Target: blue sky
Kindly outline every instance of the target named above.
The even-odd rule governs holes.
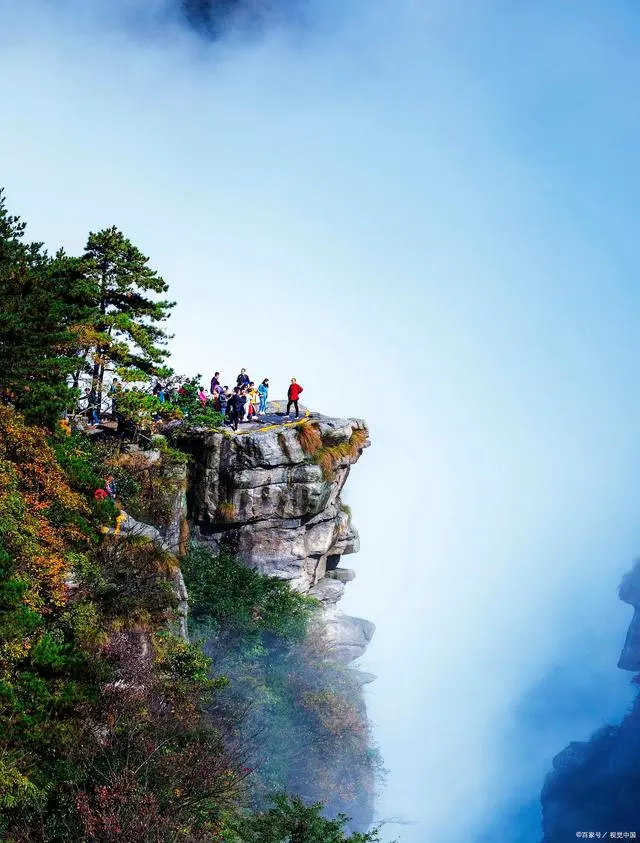
[[[371,424],[373,445],[353,473],[347,491],[364,544],[344,606],[379,626],[365,663],[380,676],[370,692],[370,709],[390,775],[379,813],[414,821],[394,830],[404,843],[474,841],[496,827],[512,841],[539,839],[513,809],[534,801],[555,752],[625,710],[629,678],[614,668],[631,611],[616,599],[617,582],[640,548],[637,325],[640,308],[637,265],[639,17],[633,3],[481,0],[353,0],[307,3],[304,23],[280,21],[259,36],[233,33],[214,44],[203,41],[153,2],[65,3],[0,0],[0,152],[10,208],[27,219],[33,236],[79,252],[88,232],[115,223],[154,260],[178,303],[172,322],[175,366],[185,371],[234,375],[241,365],[282,393],[291,375],[302,381],[309,404],[323,412],[362,416]]]

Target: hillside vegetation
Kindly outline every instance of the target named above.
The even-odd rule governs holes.
[[[354,831],[343,814],[359,787],[373,787],[380,766],[352,674],[331,661],[314,622],[315,602],[290,591],[284,583],[249,570],[231,555],[214,556],[195,543],[169,550],[161,541],[123,529],[124,512],[162,528],[170,517],[175,478],[187,457],[164,442],[152,467],[120,438],[97,440],[68,422],[85,379],[100,392],[114,371],[128,383],[168,374],[167,336],[161,326],[173,305],[160,297],[168,288],[136,247],[114,228],[89,235],[85,254],[77,258],[24,242],[24,224],[9,214],[0,195],[0,538],[0,839],[13,843],[215,841],[230,843],[356,843],[380,840],[378,831]],[[190,644],[176,633],[176,572],[181,566],[190,594]],[[116,477],[119,498],[112,500],[103,492],[107,475]],[[132,397],[129,412],[139,418],[149,396]]]

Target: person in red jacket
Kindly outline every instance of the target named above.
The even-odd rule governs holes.
[[[299,408],[298,401],[300,394],[304,389],[297,383],[296,378],[292,378],[288,391],[288,402],[286,415],[290,416],[291,405],[293,404],[295,408],[295,417],[298,418],[299,414]]]

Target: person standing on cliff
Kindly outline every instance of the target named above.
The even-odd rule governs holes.
[[[268,394],[269,383],[269,379],[265,378],[262,383],[258,386],[259,406],[258,414],[262,415],[266,414]]]
[[[256,406],[258,402],[258,392],[253,381],[251,382],[247,390],[247,416],[248,420],[252,420],[257,413]]]
[[[246,399],[239,387],[235,386],[233,392],[233,394],[228,405],[230,419],[233,429],[237,431],[239,425],[243,419]]]
[[[292,404],[295,408],[295,417],[299,418],[299,405],[298,403],[299,397],[303,389],[297,382],[295,378],[292,378],[288,391],[288,402],[286,415],[290,417],[291,413],[290,412]]]
[[[244,419],[246,406],[248,401],[246,389],[240,389],[237,394],[236,413],[236,417],[237,421],[236,428],[237,430],[237,424],[242,423]]]
[[[227,411],[228,403],[228,387],[224,386],[217,394],[218,398],[218,405],[216,408],[225,418],[224,423],[226,424],[228,420],[228,415]]]
[[[237,378],[237,386],[241,389],[246,387],[250,384],[250,379],[246,372],[246,368],[242,368],[240,373]]]
[[[220,384],[219,375],[220,377],[220,372],[215,372],[210,384],[210,392],[212,396],[216,393],[216,389]]]

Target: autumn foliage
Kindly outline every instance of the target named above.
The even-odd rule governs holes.
[[[174,605],[172,586],[176,560],[149,540],[119,538],[113,502],[95,495],[97,477],[91,463],[91,448],[79,439],[28,425],[17,411],[0,406],[0,723],[0,839],[8,841],[131,840],[213,840],[223,814],[238,798],[246,773],[232,742],[233,723],[220,716],[214,725],[204,706],[227,681],[210,677],[210,662],[198,648],[174,637],[169,631]]]
[[[45,430],[26,425],[20,415],[5,407],[0,407],[0,510],[3,514],[0,524],[0,539],[3,553],[11,559],[12,576],[24,585],[24,601],[29,608],[42,611],[64,604],[67,591],[65,579],[69,571],[69,553],[87,547],[87,536],[79,526],[91,512],[83,497],[71,489],[51,447],[47,444]]]
[[[0,835],[3,843],[262,843],[367,843],[379,840],[377,832],[346,833],[347,816],[325,817],[357,803],[358,794],[374,786],[378,765],[358,685],[345,669],[331,663],[318,640],[308,634],[315,602],[292,591],[284,582],[256,574],[231,555],[212,556],[194,544],[189,553],[186,517],[180,525],[179,548],[167,549],[154,533],[135,535],[126,528],[130,515],[167,533],[181,513],[185,455],[158,439],[152,444],[160,459],[123,449],[121,441],[98,445],[72,422],[83,377],[101,394],[106,371],[130,382],[168,375],[165,322],[174,303],[157,298],[168,288],[146,258],[116,227],[90,234],[83,257],[50,256],[40,243],[24,242],[25,224],[9,213],[0,189]],[[122,392],[117,402],[124,429],[152,428],[155,417],[182,419],[182,429],[219,424],[221,415],[197,401],[197,379],[184,385],[172,406],[135,389]],[[304,424],[298,432],[302,448],[329,478],[365,444],[366,434],[356,430],[348,443],[323,442],[317,427]],[[191,595],[191,631],[208,636],[207,651],[176,636],[178,559],[185,551],[182,567]],[[220,518],[233,520],[233,506],[221,504]],[[118,490],[105,488],[105,475],[113,475]],[[356,825],[367,827],[370,818],[360,817]]]

